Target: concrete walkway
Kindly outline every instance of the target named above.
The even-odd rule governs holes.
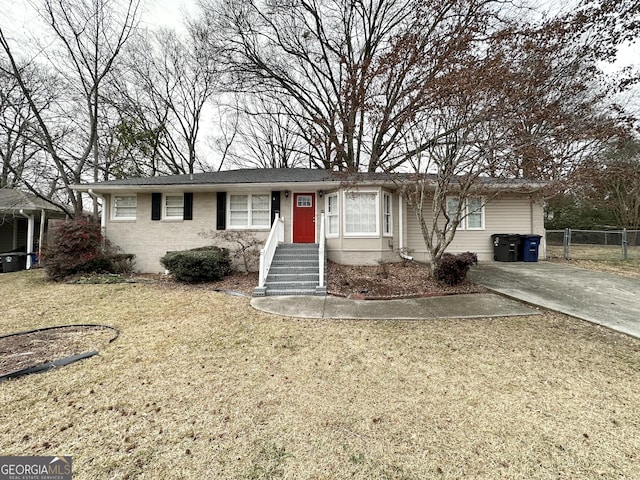
[[[538,263],[515,262],[499,262],[483,263],[471,269],[469,276],[470,280],[508,297],[556,311],[591,322],[640,338],[640,280],[589,270],[572,267],[562,264],[543,261]]]
[[[252,297],[251,304],[254,308],[268,313],[292,317],[323,319],[371,319],[375,320],[412,319],[418,320],[444,318],[474,318],[539,314],[540,312],[532,307],[496,294],[468,294],[462,295],[393,300],[355,300],[330,296],[288,296]]]

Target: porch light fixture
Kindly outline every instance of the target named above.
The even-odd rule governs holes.
[[[289,191],[287,190],[285,190],[285,197],[288,198],[289,196]]]
[[[323,196],[323,192],[321,189],[318,194],[319,194],[319,198],[322,198]]]

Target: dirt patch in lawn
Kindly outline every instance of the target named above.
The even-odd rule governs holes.
[[[97,350],[114,337],[114,330],[105,327],[83,326],[70,326],[60,328],[48,329],[27,333],[12,334],[0,338],[0,376],[2,376],[32,367],[41,365],[74,355]]]

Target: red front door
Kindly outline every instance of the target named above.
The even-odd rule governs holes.
[[[293,198],[293,243],[315,243],[315,193],[294,193]]]

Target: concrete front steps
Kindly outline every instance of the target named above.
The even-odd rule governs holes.
[[[300,295],[326,295],[326,287],[319,288],[319,244],[282,244],[277,247],[265,284],[266,290],[256,288],[253,296]]]

